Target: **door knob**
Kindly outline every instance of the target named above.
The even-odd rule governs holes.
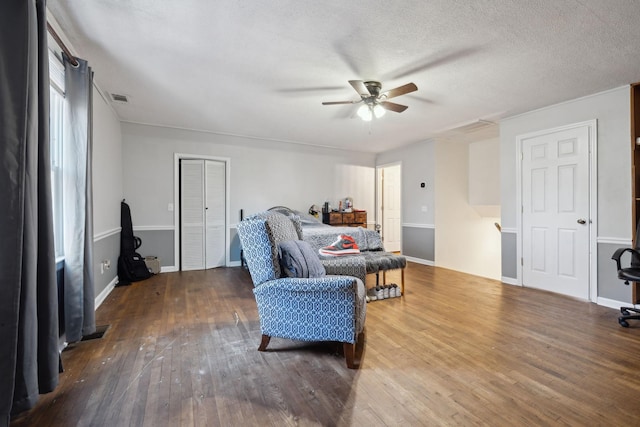
[[[578,219],[577,222],[577,223],[582,225],[586,224],[586,220],[581,218],[582,219]]]

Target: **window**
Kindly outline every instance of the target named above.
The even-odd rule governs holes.
[[[53,216],[55,248],[56,258],[62,257],[64,253],[63,226],[62,171],[62,152],[63,118],[64,99],[62,94],[58,90],[52,86],[50,89],[50,149]]]
[[[59,58],[51,51],[49,52],[50,78],[50,150],[53,217],[55,249],[56,258],[64,257],[63,196],[62,198],[63,188],[63,150],[64,96],[64,68]]]

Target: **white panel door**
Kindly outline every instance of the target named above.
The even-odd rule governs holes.
[[[589,126],[584,126],[555,132],[522,140],[522,255],[523,286],[547,290],[589,300],[589,224]]]
[[[226,213],[225,204],[226,196],[225,191],[226,187],[225,176],[225,162],[211,161],[207,160],[205,163],[205,169],[206,181],[205,190],[206,234],[205,238],[206,244],[206,268],[220,267],[225,265],[226,250],[225,233],[225,217]]]
[[[199,270],[205,268],[205,211],[204,200],[205,195],[204,164],[203,160],[182,160],[180,167],[181,180],[180,184],[181,198],[180,207],[181,229],[181,270]]]
[[[401,165],[396,165],[383,168],[383,209],[382,234],[385,250],[391,252],[401,251]]]

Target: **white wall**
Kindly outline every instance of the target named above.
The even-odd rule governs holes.
[[[332,193],[333,197],[327,197],[332,206],[337,207],[339,199],[343,199],[350,196],[354,202],[354,208],[367,210],[367,222],[374,225],[375,193],[375,169],[370,166],[361,166],[350,164],[340,164],[335,166],[335,175],[334,188]],[[321,203],[316,203],[321,207]]]
[[[306,212],[312,204],[322,205],[327,198],[335,206],[339,199],[349,196],[353,198],[355,207],[373,212],[374,188],[374,154],[354,152],[233,136],[126,123],[122,123],[124,160],[124,194],[131,206],[134,227],[174,226],[174,214],[168,210],[168,204],[174,202],[174,153],[179,153],[230,158],[230,181],[230,224],[238,223],[240,208],[247,215],[279,205],[285,206]]]
[[[93,172],[93,220],[94,226],[93,265],[96,306],[100,305],[108,293],[115,284],[117,275],[117,262],[120,250],[120,203],[123,197],[122,138],[120,122],[114,111],[101,95],[99,90],[94,86],[93,91],[93,156],[92,160]],[[101,262],[108,260],[112,264],[110,269],[102,269]]]
[[[434,167],[435,163],[434,142],[430,140],[417,143],[398,149],[378,154],[375,165],[385,165],[400,162],[402,171],[402,224],[434,225]],[[425,188],[420,187],[421,182],[425,182]]]
[[[94,220],[94,235],[111,231],[120,227],[120,202],[123,197],[122,141],[120,122],[115,113],[102,97],[98,90],[94,86],[93,93],[93,196]]]
[[[500,170],[499,166],[500,144],[499,138],[495,138],[486,140],[469,143],[468,178],[469,204],[473,206],[482,216],[487,216],[500,217]]]
[[[435,219],[436,223],[435,244],[435,262],[438,266],[488,278],[499,280],[501,276],[501,236],[494,224],[500,220],[496,217],[483,217],[469,202],[469,143],[450,140],[437,140],[435,154],[437,160],[435,164]],[[494,146],[493,158],[497,159],[498,154],[497,145],[487,142],[483,147],[488,151]]]

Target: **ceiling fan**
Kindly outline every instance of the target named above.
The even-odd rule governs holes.
[[[374,115],[378,118],[382,117],[385,113],[388,110],[400,113],[406,110],[407,106],[387,101],[389,99],[412,92],[417,91],[417,86],[413,83],[409,83],[404,85],[381,93],[382,85],[379,81],[372,81],[350,80],[349,82],[362,99],[351,101],[323,102],[322,105],[353,104],[365,102],[358,110],[358,114],[364,121],[370,121]]]

